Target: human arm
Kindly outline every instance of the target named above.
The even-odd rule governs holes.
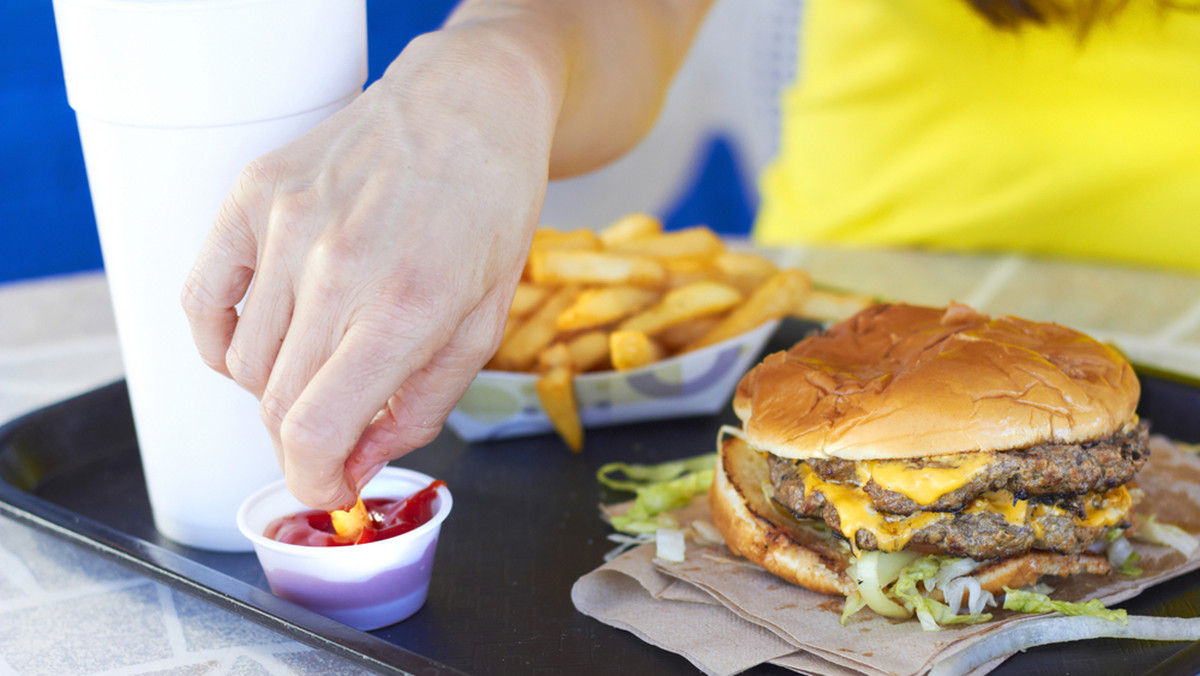
[[[380,464],[431,442],[461,394],[497,346],[550,176],[567,176],[603,165],[634,145],[650,126],[709,0],[467,0],[440,30],[414,39],[382,77],[355,102],[297,140],[249,164],[227,198],[183,290],[183,303],[199,352],[207,364],[255,394],[291,491],[304,503],[324,510],[352,504],[358,487]]]

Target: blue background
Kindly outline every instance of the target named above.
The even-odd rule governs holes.
[[[102,268],[102,260],[74,115],[67,103],[50,0],[3,0],[0,4],[0,136],[0,282]],[[736,162],[729,144],[719,135],[706,141],[707,160],[699,165],[690,189],[661,215],[669,228],[705,222],[726,233],[747,233],[750,227],[751,209],[734,176]],[[411,37],[438,27],[455,2],[451,0],[368,0],[369,82],[376,80]]]

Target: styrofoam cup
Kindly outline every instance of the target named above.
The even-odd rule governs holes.
[[[237,514],[238,527],[253,545],[273,594],[360,630],[372,630],[393,624],[412,616],[426,601],[440,529],[452,508],[451,492],[444,486],[438,487],[432,519],[411,531],[391,538],[358,545],[327,547],[286,544],[263,536],[268,525],[278,518],[308,510],[291,495],[283,481],[278,481],[253,494],[242,505]],[[404,498],[428,486],[434,480],[420,472],[385,466],[362,491],[362,497]]]
[[[366,0],[53,0],[69,102],[76,113],[154,521],[161,534],[180,543],[205,549],[243,551],[250,549],[235,524],[236,509],[245,496],[281,474],[253,397],[201,363],[180,304],[180,291],[221,204],[242,168],[255,158],[290,141],[355,99],[366,80]]]

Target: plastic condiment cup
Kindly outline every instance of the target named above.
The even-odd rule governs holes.
[[[251,542],[273,594],[360,630],[372,630],[390,625],[410,617],[425,604],[434,563],[434,557],[441,526],[453,507],[451,494],[445,486],[438,487],[432,519],[413,530],[391,538],[358,545],[328,547],[287,544],[264,537],[263,532],[274,519],[310,510],[291,495],[284,481],[278,481],[259,490],[244,501],[237,513],[237,526]],[[434,480],[430,476],[407,469],[386,467],[362,490],[362,497],[402,499],[426,487]]]

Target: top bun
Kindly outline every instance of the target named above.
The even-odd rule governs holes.
[[[956,303],[944,309],[885,303],[871,307],[819,334],[801,341],[787,351],[771,354],[740,381],[733,404],[751,446],[782,457],[862,460],[917,457],[969,452],[1014,450],[1045,442],[1077,443],[1104,437],[1135,423],[1140,386],[1131,366],[1116,349],[1063,326],[1003,316],[993,318]]]

